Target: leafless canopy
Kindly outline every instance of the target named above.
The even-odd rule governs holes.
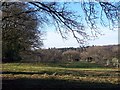
[[[107,26],[111,29],[113,29],[117,27],[118,25],[119,16],[120,4],[119,2],[101,2],[97,0],[95,1],[97,2],[86,2],[83,0],[82,2],[74,3],[75,4],[79,4],[83,11],[82,11],[81,15],[73,11],[75,10],[71,9],[70,9],[71,4],[74,4],[71,2],[72,3],[68,2],[20,2],[29,5],[30,8],[18,13],[13,16],[5,17],[2,18],[3,21],[8,18],[20,15],[24,13],[28,13],[35,12],[38,17],[36,18],[40,21],[39,22],[40,27],[43,27],[45,25],[54,25],[56,29],[60,33],[62,37],[66,39],[68,33],[72,33],[74,37],[80,44],[84,44],[86,40],[88,40],[90,37],[86,30],[86,24],[88,25],[91,30],[91,34],[92,32],[93,36],[97,36],[97,34],[99,34],[98,30],[99,24],[100,24],[106,27]],[[3,6],[6,2],[3,2],[2,5]],[[81,9],[80,11],[77,12],[81,12]],[[81,16],[84,15],[84,17]],[[3,12],[5,12],[4,10]],[[85,19],[85,23],[84,21]]]

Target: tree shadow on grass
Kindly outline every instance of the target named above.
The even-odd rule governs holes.
[[[111,90],[119,90],[120,86],[119,85],[104,83],[96,83],[79,81],[80,82],[74,81],[63,80],[53,79],[55,78],[47,79],[33,79],[22,78],[18,79],[11,80],[3,79],[2,82],[2,90],[71,90],[69,89],[74,90],[94,90],[92,89],[96,90],[100,89],[105,90],[103,89],[108,90],[106,89]]]
[[[107,72],[101,74],[89,73],[84,72],[82,71],[68,70],[60,71],[60,70],[56,72],[55,71],[45,70],[47,71],[43,70],[45,71],[35,72],[29,72],[31,71],[27,72],[21,71],[21,72],[7,71],[0,72],[0,73],[5,74],[10,74],[15,75],[22,74],[29,75],[38,74],[39,75],[43,74],[54,75],[52,74],[59,75],[72,75],[84,77],[85,75],[85,77],[88,76],[98,76],[96,77],[103,76],[109,76],[109,78],[111,74],[112,76],[111,72],[109,72],[105,73]],[[115,75],[113,76],[117,75],[118,76],[119,71],[112,71],[112,74],[113,72]],[[116,75],[115,73],[117,73]]]

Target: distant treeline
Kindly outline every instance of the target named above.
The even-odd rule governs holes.
[[[118,68],[120,59],[119,49],[120,45],[108,45],[106,46],[89,46],[82,48],[83,47],[79,48],[72,48],[74,47],[66,48],[54,48],[44,49],[40,49],[28,51],[21,52],[20,54],[22,58],[21,61],[24,62],[55,62],[53,63],[58,62],[66,62],[70,61],[68,62],[79,61],[83,61],[87,62],[100,64],[106,66],[117,66]]]

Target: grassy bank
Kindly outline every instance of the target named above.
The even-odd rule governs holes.
[[[48,84],[49,89],[50,87],[51,86],[52,89],[52,87],[56,87],[56,85],[61,85],[58,87],[66,87],[63,85],[68,85],[68,87],[70,83],[70,85],[74,85],[70,87],[76,87],[77,84],[77,87],[84,87],[92,85],[94,85],[90,87],[109,87],[114,87],[118,86],[119,82],[118,76],[120,75],[118,69],[116,68],[109,68],[98,66],[99,67],[93,65],[89,65],[89,68],[83,67],[83,63],[81,64],[80,64],[76,62],[74,63],[59,63],[55,64],[51,63],[15,63],[6,63],[2,64],[2,68],[3,76],[2,74],[3,82],[3,86],[9,85],[12,83],[4,84],[5,83],[11,81],[16,82],[21,81],[19,82],[23,81],[23,83],[26,82],[24,83],[28,85],[30,84],[32,85],[35,87],[38,87],[38,85],[41,85],[41,87],[45,87],[43,86],[42,85],[41,80],[46,82],[44,84],[44,85]],[[50,86],[49,82],[51,83],[55,82],[54,85],[51,85]],[[32,81],[38,82],[35,86],[33,85],[36,84]],[[85,62],[84,65],[85,67]],[[86,65],[88,64],[87,62]],[[73,84],[71,83],[74,82]],[[29,81],[30,79],[30,83]],[[57,82],[55,81],[59,81]],[[27,87],[26,85],[25,87]],[[63,84],[64,83],[66,84]],[[61,86],[62,85],[64,86]],[[100,86],[101,85],[103,86]]]

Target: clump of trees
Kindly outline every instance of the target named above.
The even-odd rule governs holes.
[[[51,49],[41,49],[37,51],[40,53],[42,53],[43,57],[42,55],[42,62],[58,62],[62,60],[61,54],[63,53],[59,50],[54,48]]]
[[[24,51],[31,50],[31,48],[39,47],[44,44],[43,43],[41,38],[42,34],[40,30],[39,31],[38,22],[38,18],[35,12],[32,12],[28,14],[24,12],[26,12],[26,10],[30,9],[30,7],[24,3],[16,2],[5,2],[3,3],[2,4],[2,58],[3,62],[16,61],[17,61],[21,60],[20,52]]]
[[[106,46],[94,46],[86,48],[87,49],[83,51],[80,55],[81,55],[81,59],[86,60],[88,60],[89,57],[93,58],[91,60],[91,62],[93,62],[107,66],[114,66],[118,63],[119,65],[119,59],[120,61],[119,57],[120,57],[118,53],[119,53],[118,49],[119,51],[118,47],[119,49],[119,45],[110,45]]]
[[[73,50],[70,50],[66,51],[62,53],[62,59],[66,61],[79,61],[80,59],[80,53],[77,51]]]

